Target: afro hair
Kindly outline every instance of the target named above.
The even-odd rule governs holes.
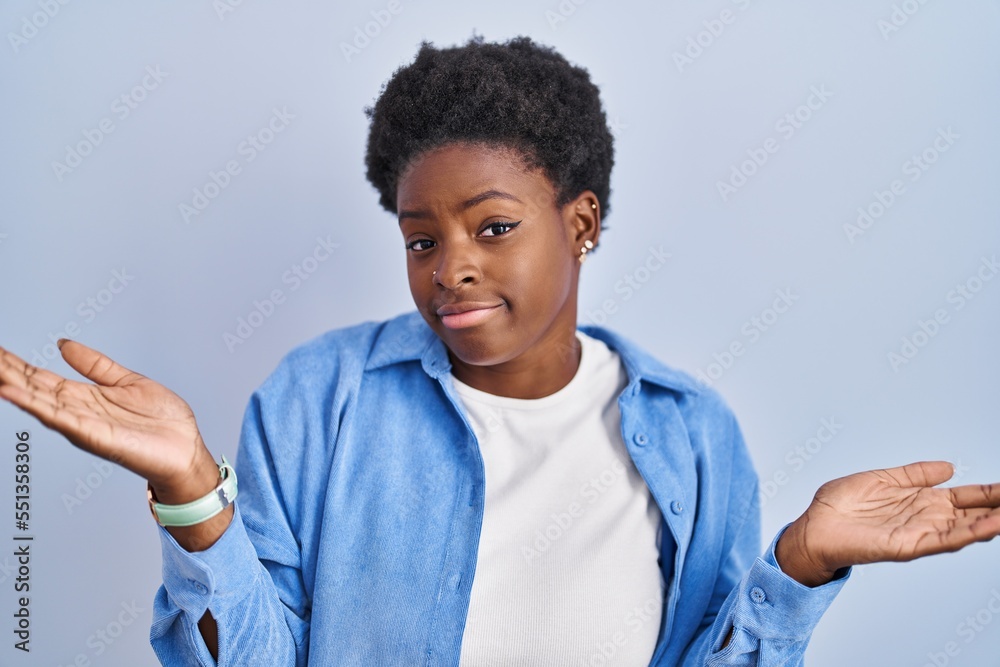
[[[383,87],[374,105],[363,109],[370,123],[365,161],[367,178],[379,193],[382,208],[397,215],[397,184],[407,167],[425,152],[451,143],[473,143],[518,150],[528,169],[541,169],[556,190],[556,207],[562,207],[588,188],[597,195],[603,219],[609,213],[610,175],[613,164],[613,141],[598,92],[585,69],[572,65],[551,47],[541,45],[522,35],[501,43],[486,43],[474,33],[464,46],[437,49],[428,41],[422,41],[414,63],[399,67]]]

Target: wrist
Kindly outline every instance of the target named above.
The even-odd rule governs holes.
[[[841,566],[834,566],[826,562],[807,546],[805,525],[807,521],[803,515],[789,526],[780,537],[775,547],[775,558],[781,571],[798,582],[808,587],[815,587],[828,583],[834,579]]]
[[[238,484],[234,468],[223,455],[219,470],[219,482],[211,491],[192,501],[179,504],[163,503],[156,495],[150,484],[147,494],[151,512],[158,523],[164,526],[187,527],[201,523],[211,518],[228,507],[236,499],[238,492]]]
[[[150,489],[155,496],[150,498],[151,506],[157,521],[169,532],[182,548],[190,552],[202,551],[211,547],[227,530],[234,516],[235,506],[233,502],[236,492],[236,481],[231,467],[226,469],[226,476],[219,464],[209,458],[208,464],[199,464],[195,472],[190,475],[186,484],[160,485],[168,501],[150,484]],[[210,514],[204,519],[197,518],[212,510],[209,498],[217,502],[229,500],[221,510]],[[215,497],[214,491],[224,494],[224,498]],[[187,504],[194,505],[183,509],[175,506]],[[223,465],[230,466],[224,456]],[[168,509],[172,510],[169,515],[163,514]],[[176,507],[166,508],[161,505],[172,505]],[[155,510],[153,505],[154,499],[157,504]]]
[[[149,482],[158,502],[170,505],[177,505],[187,503],[198,499],[209,493],[219,484],[220,474],[219,464],[211,458],[206,450],[206,455],[194,468],[193,473],[186,475],[183,479],[165,483],[159,483]]]

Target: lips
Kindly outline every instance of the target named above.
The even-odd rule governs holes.
[[[445,326],[451,329],[463,328],[477,325],[497,314],[503,304],[480,302],[459,302],[452,304],[446,304],[439,307],[436,312]]]

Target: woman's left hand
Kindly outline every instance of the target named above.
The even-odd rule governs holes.
[[[947,488],[932,488],[952,478],[954,471],[952,464],[942,461],[925,461],[894,468],[857,473],[830,481],[820,487],[807,511],[784,532],[776,547],[776,557],[782,571],[806,586],[818,586],[833,579],[837,570],[854,565],[886,561],[907,561],[933,554],[956,551],[974,542],[988,541],[1000,534],[1000,484],[970,485]]]

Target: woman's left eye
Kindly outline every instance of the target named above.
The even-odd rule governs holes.
[[[516,227],[520,224],[520,221],[515,222],[497,222],[489,224],[482,233],[487,236],[497,236],[508,233],[512,229]],[[492,229],[492,233],[488,234],[485,232]]]

